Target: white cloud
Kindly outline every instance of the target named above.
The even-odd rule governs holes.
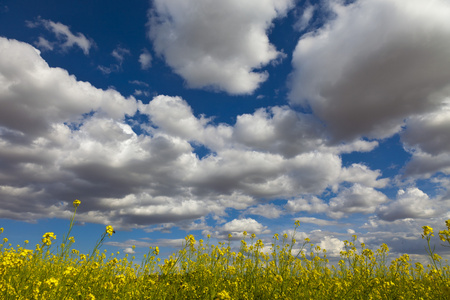
[[[74,46],[78,46],[82,50],[85,55],[88,55],[90,48],[94,45],[93,41],[87,38],[81,33],[73,34],[67,25],[49,20],[38,18],[37,22],[27,22],[27,27],[33,28],[42,25],[48,30],[54,33],[59,42],[60,42],[58,46],[64,50],[66,50]],[[40,38],[38,42],[39,46],[43,46],[50,50],[47,43]]]
[[[445,0],[429,1],[425,6],[422,0],[403,1],[399,0],[361,0],[345,6],[336,1],[330,1],[336,17],[319,30],[305,35],[300,39],[294,52],[292,62],[294,69],[291,80],[292,89],[290,97],[292,103],[310,106],[316,115],[325,122],[336,140],[343,139],[349,140],[362,135],[379,138],[388,137],[400,130],[404,119],[412,115],[438,109],[449,89],[450,61],[448,54],[450,47],[448,36],[450,32],[450,4]]]
[[[231,221],[226,223],[222,226],[217,228],[217,230],[213,232],[214,236],[220,239],[226,239],[228,236],[228,234],[231,234],[233,239],[240,239],[244,238],[243,233],[245,230],[249,235],[254,234],[258,235],[270,233],[270,230],[265,226],[261,224],[255,220],[251,218],[246,218],[244,219],[234,219]]]
[[[146,70],[148,70],[151,66],[152,61],[152,57],[148,50],[147,49],[143,49],[142,52],[139,57],[139,62],[141,66],[141,69]]]
[[[314,196],[310,196],[308,197],[304,197],[291,200],[289,200],[285,206],[285,210],[292,212],[299,212],[318,213],[322,213],[326,212],[329,208],[327,203],[326,203],[322,200]]]
[[[37,47],[43,50],[50,50],[50,51],[54,49],[54,43],[49,42],[48,40],[42,37],[39,37],[37,42],[34,43]]]
[[[130,50],[122,47],[121,46],[118,46],[112,51],[111,55],[116,59],[120,66],[123,62],[126,55],[130,55]]]
[[[344,181],[349,182],[362,184],[362,185],[375,188],[384,188],[389,182],[389,178],[378,179],[381,175],[381,171],[379,170],[374,171],[369,169],[367,166],[360,164],[353,164],[347,168],[343,168],[340,177],[340,181]]]
[[[134,249],[130,247],[128,247],[124,249],[123,252],[123,253],[128,254],[132,254],[136,253]]]
[[[321,249],[325,249],[328,251],[326,252],[327,256],[336,257],[340,257],[340,252],[344,250],[344,245],[343,241],[342,241],[337,238],[330,236],[324,236],[318,244],[321,248]]]
[[[145,82],[137,80],[131,80],[133,81],[129,81],[129,83],[141,86],[149,87],[149,84]]]
[[[243,2],[238,0],[214,2],[207,0],[191,0],[187,1],[173,0],[157,0],[149,13],[148,34],[153,43],[154,49],[157,54],[162,55],[169,66],[178,74],[184,78],[190,87],[195,88],[210,87],[233,94],[250,94],[269,76],[266,72],[255,71],[277,59],[281,55],[268,40],[267,32],[273,19],[284,15],[293,5],[293,0],[250,0]]]
[[[0,217],[33,220],[43,217],[70,217],[70,205],[57,204],[75,198],[82,200],[77,219],[83,222],[99,222],[127,228],[147,228],[155,224],[167,224],[161,231],[182,223],[186,227],[194,220],[211,217],[218,222],[227,218],[227,207],[239,210],[243,214],[253,214],[276,218],[287,210],[326,213],[330,206],[314,196],[345,181],[367,186],[362,190],[375,194],[369,187],[382,187],[385,183],[379,172],[360,165],[343,168],[339,154],[344,151],[373,149],[374,144],[361,141],[352,142],[345,147],[329,146],[321,130],[314,130],[315,119],[310,115],[298,114],[286,107],[275,107],[238,117],[235,125],[213,124],[210,118],[195,115],[188,103],[180,97],[157,96],[146,105],[132,97],[126,99],[116,91],[97,89],[88,83],[79,81],[62,69],[49,67],[33,46],[0,37],[0,104],[5,109],[0,110],[0,158],[3,163],[0,172],[0,197],[5,205],[0,211]],[[138,111],[149,119],[148,123],[133,123],[133,127],[125,121],[126,116],[132,116]],[[291,199],[283,210],[264,203],[275,199]],[[194,147],[197,143],[212,151],[201,159],[195,154]],[[251,139],[244,138],[254,129],[252,121],[264,128]],[[250,221],[249,227],[264,233],[264,225]],[[352,213],[349,203],[339,208],[340,212]],[[145,134],[138,135],[132,129],[138,125]],[[230,231],[237,221],[224,228]]]
[[[381,220],[393,221],[398,219],[417,218],[429,218],[437,216],[448,211],[448,203],[446,206],[444,202],[439,203],[438,199],[430,199],[429,196],[419,189],[417,188],[409,188],[406,190],[399,190],[396,200],[387,205],[379,207],[377,215]]]
[[[412,155],[411,159],[405,167],[405,176],[428,177],[437,172],[442,172],[450,175],[450,140],[448,132],[450,132],[450,103],[447,98],[446,102],[439,111],[431,112],[430,113],[411,117],[406,121],[406,129],[402,132],[401,137],[405,147]]]
[[[254,215],[258,215],[271,219],[275,219],[280,217],[283,213],[283,212],[280,208],[280,206],[273,204],[263,204],[252,207],[251,207],[244,212],[244,214]]]
[[[126,55],[131,55],[131,53],[129,49],[123,48],[122,46],[118,46],[111,52],[111,56],[113,56],[117,62],[117,63],[110,64],[110,66],[108,67],[100,65],[97,67],[102,73],[107,75],[114,72],[118,72],[122,71],[122,65]]]
[[[316,8],[314,5],[309,4],[304,8],[302,16],[299,19],[294,25],[294,28],[298,31],[302,31],[307,28],[311,20],[314,15]]]
[[[380,192],[370,187],[363,186],[359,184],[354,184],[352,187],[343,189],[335,198],[330,199],[329,204],[330,210],[326,213],[333,218],[341,218],[351,213],[362,213],[367,214],[374,213],[379,205],[388,201],[387,196]]]
[[[309,223],[321,226],[336,226],[341,224],[337,221],[321,219],[313,217],[298,217],[294,219],[301,221],[299,222],[304,223]]]

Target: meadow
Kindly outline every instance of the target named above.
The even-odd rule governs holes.
[[[150,247],[142,262],[137,263],[129,256],[119,259],[116,254],[100,250],[104,241],[114,235],[114,228],[108,225],[90,253],[81,253],[74,248],[75,238],[70,235],[80,201],[76,199],[73,203],[74,211],[67,233],[57,246],[55,233],[48,232],[43,235],[40,243],[32,249],[27,249],[28,241],[24,241],[24,245],[12,246],[5,237],[0,245],[0,299],[7,299],[224,299],[418,299],[450,299],[450,270],[448,264],[434,250],[431,240],[434,235],[434,229],[424,225],[422,237],[429,256],[429,264],[425,266],[418,262],[413,263],[407,253],[388,261],[389,249],[384,243],[376,250],[369,249],[354,236],[352,241],[344,241],[344,250],[338,263],[332,266],[328,260],[326,250],[312,244],[308,238],[301,241],[295,240],[295,233],[301,224],[296,220],[292,236],[274,234],[272,245],[266,245],[253,234],[243,233],[239,250],[232,251],[231,241],[210,244],[209,240],[197,240],[191,235],[186,236],[184,247],[166,259],[158,259],[159,247]],[[439,238],[443,242],[450,245],[450,219],[445,222],[446,229],[439,231]],[[2,227],[0,233],[5,234]]]

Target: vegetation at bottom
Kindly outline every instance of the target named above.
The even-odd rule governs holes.
[[[159,247],[151,247],[140,264],[127,256],[119,260],[114,253],[108,254],[100,249],[105,239],[111,237],[115,231],[108,225],[90,254],[83,254],[72,247],[75,242],[74,237],[70,235],[80,201],[75,199],[73,213],[68,231],[57,248],[55,244],[56,236],[50,231],[43,235],[42,240],[34,249],[26,249],[27,243],[13,247],[5,237],[0,247],[0,299],[237,299],[450,299],[450,268],[436,252],[430,241],[434,235],[433,228],[424,225],[422,237],[425,241],[430,263],[425,267],[420,262],[412,263],[407,253],[388,263],[389,248],[384,243],[376,250],[369,249],[354,236],[352,241],[344,241],[344,249],[341,253],[341,260],[335,265],[329,265],[326,250],[312,244],[308,238],[300,242],[295,240],[295,233],[300,225],[299,221],[295,222],[293,236],[274,234],[272,245],[266,245],[253,234],[249,236],[244,231],[239,251],[232,251],[230,240],[213,245],[209,241],[197,240],[189,234],[183,248],[166,259],[158,259]],[[446,220],[446,230],[439,231],[439,237],[442,242],[450,244],[450,220]]]

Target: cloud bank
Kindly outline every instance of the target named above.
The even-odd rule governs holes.
[[[102,90],[80,81],[62,69],[49,67],[36,49],[26,43],[0,38],[1,101],[3,109],[0,113],[0,159],[2,163],[0,174],[0,193],[5,204],[0,211],[2,217],[26,220],[70,214],[66,203],[76,198],[84,199],[84,205],[80,209],[80,221],[109,223],[126,227],[143,227],[158,223],[171,223],[195,219],[210,215],[223,216],[227,208],[242,210],[250,208],[247,213],[272,217],[282,215],[282,211],[267,213],[262,210],[266,202],[279,197],[292,198],[302,194],[319,193],[343,182],[359,183],[371,187],[385,186],[379,172],[357,166],[344,169],[339,154],[353,151],[371,151],[378,143],[358,141],[342,146],[329,145],[315,119],[283,107],[257,110],[254,114],[240,115],[234,125],[212,123],[210,118],[195,116],[190,106],[181,97],[157,96],[147,105],[132,97],[126,98],[113,90]],[[138,112],[149,119],[149,123],[135,124],[128,120]],[[209,149],[211,153],[201,158],[194,152],[197,144]],[[22,214],[25,202],[28,208],[28,214]],[[255,125],[265,130],[255,131]],[[252,138],[247,138],[252,131]]]

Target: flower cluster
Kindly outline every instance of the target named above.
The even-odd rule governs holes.
[[[42,240],[43,245],[50,246],[52,244],[52,240],[56,239],[56,235],[52,232],[48,232],[43,235]]]
[[[110,237],[115,233],[115,232],[112,226],[108,225],[107,227],[106,225],[106,232],[109,238]]]

